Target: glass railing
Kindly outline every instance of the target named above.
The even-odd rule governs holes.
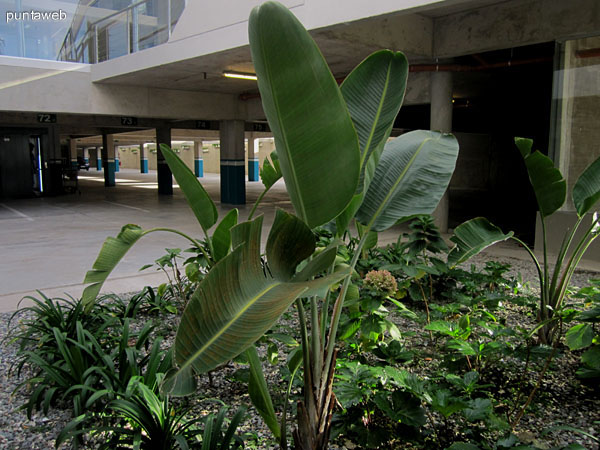
[[[168,41],[173,29],[185,7],[185,0],[141,0],[120,11],[115,12],[93,22],[88,23],[86,32],[78,39],[73,39],[73,30],[69,30],[59,54],[59,60],[87,63],[97,63],[159,45]]]

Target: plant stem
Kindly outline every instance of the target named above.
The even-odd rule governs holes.
[[[270,187],[269,188],[265,188],[255,202],[252,209],[251,210],[247,220],[251,220],[258,206],[267,192],[269,191]]]
[[[314,398],[312,382],[312,373],[310,361],[310,350],[306,322],[304,307],[303,307],[301,299],[297,299],[295,303],[297,307],[300,325],[302,345],[304,370],[304,388],[305,404],[308,411],[314,411]]]
[[[427,323],[429,326],[431,322],[430,319],[430,313],[428,305],[428,300],[424,290],[422,286],[418,280],[415,280],[421,292],[424,302],[426,310],[426,315]],[[432,332],[433,331],[429,330],[430,342],[433,343],[433,337]]]
[[[569,283],[572,276],[580,261],[588,248],[598,235],[593,236],[588,240],[589,237],[592,233],[594,228],[598,222],[594,221],[591,225],[571,256],[568,262],[564,273],[558,286],[558,295],[556,299],[558,304],[562,303],[562,299],[564,296]]]
[[[313,374],[313,383],[318,383],[321,377],[322,365],[322,360],[321,343],[319,322],[318,305],[316,296],[312,296],[310,299],[311,309],[311,358]]]
[[[174,229],[160,227],[154,228],[144,231],[143,236],[152,232],[159,231],[171,232],[179,235],[190,241],[194,246],[198,248],[206,259],[210,266],[214,263],[210,257],[206,253],[202,245],[198,241],[184,233]],[[210,239],[207,237],[209,243],[210,245]]]
[[[543,239],[543,253],[544,275],[544,281],[541,294],[542,298],[542,304],[540,309],[541,315],[541,319],[543,320],[547,319],[548,312],[547,307],[549,300],[549,271],[548,266],[547,243],[547,237],[545,221],[540,211]]]
[[[336,336],[342,309],[346,293],[351,280],[353,270],[359,258],[361,250],[366,240],[370,228],[367,229],[357,246],[354,250],[354,254],[350,264],[351,273],[346,276],[339,294],[334,305],[329,332],[327,339],[326,356],[323,368],[324,372],[329,372],[332,360],[336,342]],[[321,403],[325,387],[322,382],[319,389],[319,394],[318,398]]]
[[[557,351],[559,339],[562,331],[562,320],[560,321],[558,337],[554,340],[553,348],[550,354],[547,359],[543,368],[539,375],[536,385],[532,390],[525,403],[519,411],[515,420],[511,423],[511,427],[513,430],[521,419],[525,412],[525,411],[532,401],[535,394],[539,388],[548,369]]]
[[[555,292],[557,282],[560,274],[560,270],[565,257],[577,230],[583,218],[584,217],[579,218],[569,234],[568,239],[566,234],[562,244],[557,258],[550,287],[550,292]]]
[[[528,245],[518,238],[514,236],[510,237],[523,246],[528,253],[532,259],[536,267],[538,273],[538,277],[540,284],[540,292],[544,291],[543,290],[543,276],[542,272],[541,267],[538,260],[533,252],[529,247]]]

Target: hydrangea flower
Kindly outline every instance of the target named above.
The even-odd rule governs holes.
[[[385,270],[372,270],[367,273],[364,279],[364,285],[374,290],[383,296],[389,296],[394,294],[397,290],[397,285],[396,281],[394,277],[389,271]]]

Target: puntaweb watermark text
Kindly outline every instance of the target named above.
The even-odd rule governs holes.
[[[43,11],[32,10],[28,11],[6,11],[6,23],[24,21],[59,21],[66,20],[67,16],[66,12],[62,10],[54,11]]]

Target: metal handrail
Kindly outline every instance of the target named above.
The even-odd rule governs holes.
[[[148,4],[151,0],[140,0],[122,9],[110,14],[95,21],[88,24],[88,29],[81,38],[78,43],[74,43],[72,30],[69,30],[64,40],[59,53],[59,57],[68,60],[78,60],[85,57],[85,48],[90,47],[90,43],[93,39],[92,48],[95,50],[89,61],[92,63],[96,63],[100,61],[98,33],[100,29],[107,29],[114,23],[118,22],[117,16],[125,15],[125,23],[127,28],[126,35],[126,47],[127,55],[139,51],[139,45],[142,39],[147,41],[149,37],[158,35],[166,29],[167,31],[167,40],[171,36],[173,24],[172,15],[172,0],[167,0],[167,24],[156,29],[148,35],[144,35],[140,40],[138,16],[138,9],[141,5]],[[187,0],[183,1],[186,6]],[[109,59],[107,54],[105,59]]]

